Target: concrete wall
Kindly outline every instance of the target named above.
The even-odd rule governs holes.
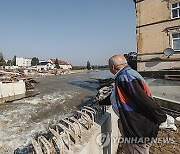
[[[156,71],[160,70],[173,68],[176,69],[180,68],[180,53],[177,53],[169,57],[169,58],[162,53],[158,53],[160,54],[149,54],[145,55],[143,54],[139,54],[137,59],[138,61],[137,65],[138,71]],[[178,60],[179,58],[179,62]]]
[[[137,16],[138,14],[137,22],[137,26],[139,26],[152,23],[155,22],[157,22],[162,20],[169,19],[171,18],[171,14],[169,12],[170,3],[166,2],[168,1],[158,0],[146,0],[139,2],[137,1]]]
[[[159,79],[146,79],[146,83],[147,83],[153,96],[155,96],[160,97],[165,99],[169,99],[173,101],[179,101],[180,103],[180,82],[178,81],[165,80]]]
[[[136,23],[137,41],[138,63],[138,71],[143,71],[149,68],[145,66],[141,58],[145,58],[148,62],[150,60],[149,53],[151,54],[151,59],[153,58],[157,58],[157,54],[161,53],[163,54],[164,49],[169,48],[173,48],[172,41],[172,33],[177,32],[175,33],[180,33],[180,18],[175,19],[171,19],[171,5],[170,1],[154,0],[144,0],[136,3],[136,14],[137,18]],[[180,60],[179,55],[178,56],[174,56],[174,58],[170,57],[169,60],[164,63],[162,63],[158,66],[156,67],[152,66],[151,70],[160,70],[165,67],[165,68],[176,67],[178,64],[180,67]],[[179,26],[179,29],[175,29],[174,31],[170,31],[168,28],[172,27],[176,27]],[[180,55],[180,51],[176,53]],[[158,60],[161,61],[161,59]],[[175,2],[177,1],[172,1]]]
[[[137,29],[137,40],[138,54],[152,53],[163,52],[164,49],[170,47],[172,47],[172,35],[171,33],[167,33],[165,29],[169,27],[178,26],[180,22],[180,18],[179,20],[175,20],[167,22],[155,24],[156,25],[150,25],[138,28]]]
[[[163,108],[167,110],[172,110],[180,112],[180,102],[178,101],[173,101],[170,99],[166,99],[161,97],[153,96],[154,100]]]
[[[120,137],[122,135],[120,135],[117,123],[118,118],[115,114],[112,109],[112,107],[110,107],[107,111],[100,119],[98,123],[95,123],[93,127],[89,130],[85,130],[83,131],[82,142],[79,144],[74,146],[70,151],[66,151],[65,153],[74,154],[74,153],[81,154],[116,154],[116,153],[118,146],[118,142],[115,142],[115,139]],[[105,134],[107,136],[103,145],[98,144],[99,142],[100,133],[101,134]]]
[[[25,83],[24,81],[18,81],[20,82],[10,83],[4,83],[0,82],[0,98],[3,98],[13,96],[24,94],[25,94],[26,90]]]

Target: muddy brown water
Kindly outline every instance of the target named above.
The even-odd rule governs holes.
[[[40,92],[40,94],[34,97],[27,98],[9,103],[0,104],[0,154],[8,154],[12,153],[17,148],[22,145],[27,145],[35,134],[42,131],[47,130],[48,126],[54,125],[60,119],[73,113],[76,109],[89,102],[93,99],[97,92],[98,84],[93,81],[92,78],[105,78],[114,77],[107,71],[102,71],[98,72],[94,72],[73,74],[58,76],[39,77],[36,80],[41,83],[35,85],[35,92]],[[176,99],[179,99],[179,82],[174,82],[162,80],[148,79],[146,80],[150,87],[154,95],[160,96],[164,96],[164,92],[169,98],[175,98],[176,93]],[[168,88],[176,90],[167,90],[163,91],[163,90]]]
[[[58,76],[39,77],[36,80],[41,83],[35,85],[35,92],[40,92],[40,94],[34,97],[27,98],[9,103],[0,104],[0,154],[8,154],[13,153],[14,150],[20,146],[28,144],[33,136],[38,132],[46,130],[50,126],[56,123],[60,119],[73,113],[76,109],[89,102],[93,99],[97,92],[98,84],[91,78],[107,78],[112,76],[108,71],[102,71],[98,72],[94,72],[73,74]]]

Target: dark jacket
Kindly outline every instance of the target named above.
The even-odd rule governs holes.
[[[122,125],[125,137],[144,138],[155,138],[157,135],[159,128],[159,126],[161,123],[166,121],[166,115],[152,98],[150,91],[143,78],[139,73],[132,69],[128,66],[127,66],[117,73],[115,80],[115,92],[116,100],[119,111],[120,118]]]

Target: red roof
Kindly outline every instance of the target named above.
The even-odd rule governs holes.
[[[58,60],[59,65],[72,65],[67,62],[62,60]],[[50,59],[52,63],[55,64],[56,59],[54,59],[50,58],[49,61]]]

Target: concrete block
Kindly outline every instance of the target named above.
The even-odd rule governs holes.
[[[16,95],[25,94],[26,90],[25,83],[24,81],[18,81],[20,82],[10,83],[2,83],[1,81],[0,86],[0,98],[2,98],[14,96]]]

